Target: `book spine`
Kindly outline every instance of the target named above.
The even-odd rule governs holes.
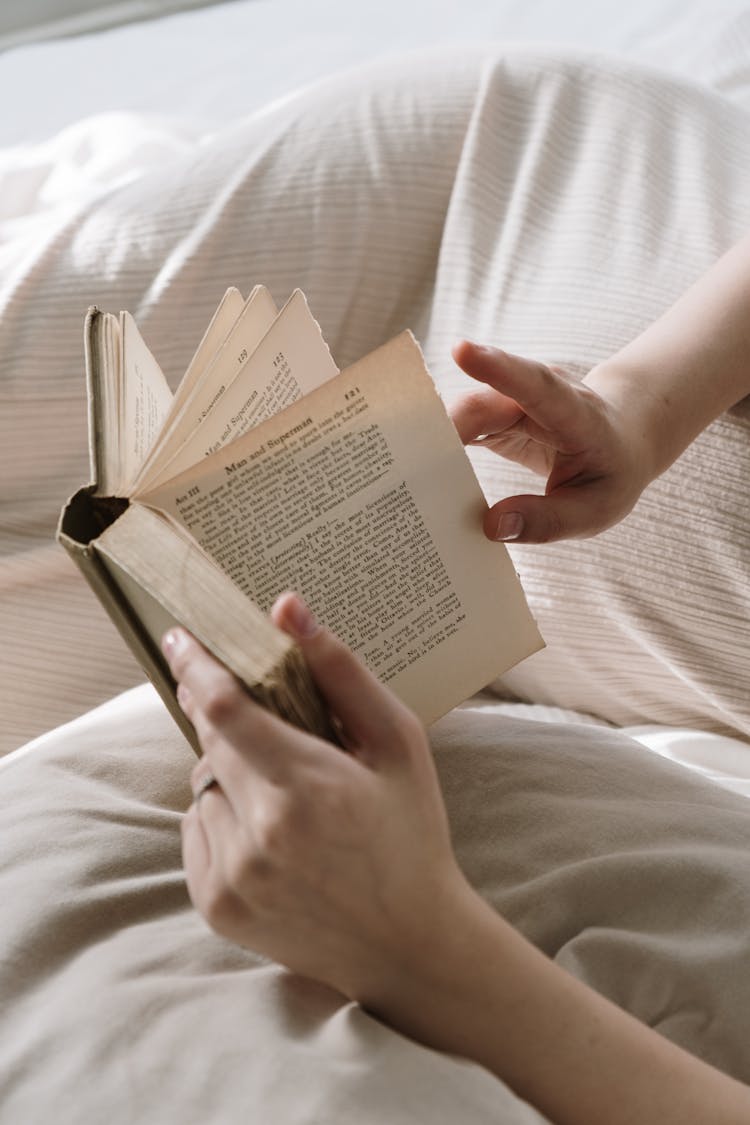
[[[60,529],[57,536],[87,581],[159,695],[178,726],[197,754],[202,753],[195,731],[177,702],[174,683],[161,656],[155,653],[154,646],[118,589],[116,584],[98,557],[94,543],[82,544]]]

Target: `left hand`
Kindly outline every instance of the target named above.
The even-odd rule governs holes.
[[[209,772],[218,780],[189,809],[183,821],[183,853],[189,892],[196,907],[220,934],[376,1008],[387,1004],[455,913],[456,899],[471,893],[453,857],[444,807],[425,731],[414,715],[392,695],[336,637],[318,625],[295,595],[283,595],[272,611],[277,624],[296,638],[328,706],[343,728],[350,753],[291,726],[253,702],[235,678],[182,629],[171,630],[163,648],[178,684],[178,700],[197,732],[204,754],[192,773],[194,791]]]
[[[462,341],[453,349],[454,359],[465,372],[486,386],[465,393],[452,405],[451,416],[463,443],[480,443],[500,455],[521,464],[547,478],[544,496],[530,494],[503,498],[484,514],[484,527],[487,538],[532,543],[549,542],[565,538],[591,536],[614,524],[628,513],[656,472],[653,445],[662,441],[663,425],[651,427],[645,424],[651,402],[646,395],[627,395],[627,408],[604,393],[609,381],[600,377],[600,391],[569,379],[561,370],[493,348]]]

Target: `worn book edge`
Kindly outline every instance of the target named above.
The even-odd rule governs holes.
[[[72,557],[192,747],[201,753],[196,734],[176,700],[176,686],[160,650],[160,637],[170,625],[181,624],[238,677],[250,695],[268,709],[296,725],[335,741],[335,731],[298,647],[270,621],[198,547],[192,547],[168,522],[138,504],[130,507],[127,501],[94,496],[94,485],[79,490],[64,508],[56,537]],[[190,569],[186,577],[201,594],[196,600],[183,602],[169,588],[169,574],[178,558]],[[135,609],[127,587],[138,587],[141,611]],[[221,603],[221,613],[211,608]],[[141,543],[134,554],[133,543]]]

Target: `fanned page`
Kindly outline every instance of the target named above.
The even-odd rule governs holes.
[[[85,346],[89,403],[89,457],[92,480],[96,482],[99,496],[121,495],[122,468],[121,463],[121,338],[119,317],[92,309],[87,317]]]
[[[159,366],[146,345],[131,315],[123,311],[120,315],[120,400],[118,414],[120,421],[119,453],[120,477],[117,495],[126,495],[160,431],[169,412],[173,395]]]
[[[281,590],[298,589],[323,621],[344,638],[426,723],[444,714],[503,671],[543,645],[504,546],[486,541],[480,523],[485,500],[464,450],[438,396],[412,335],[405,333],[179,477],[142,496],[141,500],[181,523],[248,596],[266,612]]]
[[[246,303],[239,290],[231,286],[226,291],[209,324],[177,390],[174,407],[182,406],[189,398],[198,384],[202,382],[210,366],[215,360],[222,346],[242,315],[245,308],[252,302],[256,295],[255,289]],[[276,308],[271,301],[275,316]]]
[[[159,473],[145,475],[135,497],[190,468],[206,456],[233,441],[252,428],[337,374],[338,370],[322,337],[318,323],[312,316],[303,292],[296,290],[254,348],[248,346],[236,351],[241,342],[233,332],[230,346],[223,350],[236,373],[228,386],[213,374],[204,390],[207,400],[193,431]]]
[[[223,298],[186,373],[177,390],[171,411],[165,421],[163,431],[134,485],[134,492],[174,475],[177,470],[169,467],[186,441],[196,432],[210,412],[220,406],[222,396],[244,369],[249,359],[277,317],[279,311],[265,286],[256,286],[245,303],[237,289],[229,289]]]

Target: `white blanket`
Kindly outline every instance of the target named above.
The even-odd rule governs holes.
[[[334,79],[199,144],[177,143],[162,165],[64,215],[54,213],[9,247],[0,321],[0,445],[5,498],[0,564],[0,603],[4,640],[0,685],[5,750],[136,682],[140,675],[50,535],[61,503],[87,477],[80,321],[88,303],[132,310],[173,383],[180,376],[226,284],[266,283],[280,300],[297,284],[306,291],[341,366],[408,326],[420,337],[439,386],[449,397],[462,383],[448,355],[451,338],[464,333],[582,371],[636,333],[750,224],[746,171],[750,157],[746,111],[705,90],[611,59],[479,50],[426,52]],[[504,688],[526,699],[572,708],[618,724],[654,722],[750,734],[746,622],[750,616],[745,482],[750,472],[747,409],[739,408],[718,422],[645,497],[626,523],[591,542],[514,550],[515,559],[549,648],[509,677]],[[515,470],[477,454],[477,467],[490,499],[530,485]]]

